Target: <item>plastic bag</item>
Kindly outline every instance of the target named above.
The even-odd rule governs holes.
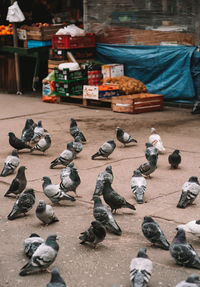
[[[14,5],[9,6],[6,20],[10,22],[23,22],[25,19],[24,15],[18,5],[17,1],[16,1],[12,4]]]
[[[76,26],[77,25],[71,24],[73,25],[69,25],[66,27],[62,28],[57,31],[56,35],[70,35],[71,37],[80,36],[85,36],[85,34],[86,34],[84,30]]]
[[[81,70],[80,69],[79,64],[77,63],[63,63],[59,64],[58,68],[59,70],[68,69],[71,71]]]

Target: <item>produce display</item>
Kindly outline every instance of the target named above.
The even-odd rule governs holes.
[[[7,25],[9,26],[1,25],[0,26],[0,36],[1,36],[4,35],[2,36],[9,35],[13,35],[13,33],[12,24]]]

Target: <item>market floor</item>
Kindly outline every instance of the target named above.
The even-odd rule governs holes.
[[[168,286],[172,287],[192,273],[200,274],[200,271],[182,267],[176,265],[169,252],[157,248],[151,247],[141,232],[141,224],[145,215],[153,216],[163,230],[170,243],[176,233],[175,227],[180,223],[185,223],[191,220],[199,218],[200,196],[196,199],[195,204],[185,209],[175,208],[180,197],[182,184],[192,176],[199,176],[200,158],[200,124],[200,115],[191,115],[190,110],[178,108],[166,107],[163,112],[156,112],[133,115],[115,113],[109,110],[89,109],[72,104],[66,105],[51,104],[43,103],[40,98],[4,94],[0,94],[1,109],[0,118],[1,141],[0,158],[0,169],[2,169],[4,160],[12,149],[8,143],[8,131],[14,131],[19,138],[26,119],[31,117],[35,121],[42,120],[43,125],[50,133],[52,140],[52,147],[43,155],[38,153],[20,152],[20,164],[26,166],[27,187],[33,187],[36,193],[36,204],[26,217],[22,217],[8,222],[7,217],[16,199],[3,197],[16,173],[5,178],[0,177],[1,198],[0,221],[1,242],[0,255],[0,287],[11,287],[16,286],[30,287],[46,286],[50,279],[50,274],[45,272],[34,274],[24,277],[19,277],[19,270],[27,261],[23,253],[23,240],[34,232],[45,238],[52,233],[56,233],[59,237],[59,242],[60,249],[56,260],[50,268],[57,266],[68,287],[84,286],[91,287],[111,287],[115,285],[126,287],[130,286],[129,279],[129,266],[131,259],[135,257],[140,247],[146,246],[148,254],[153,263],[153,272],[149,287]],[[35,215],[35,209],[39,199],[45,199],[46,202],[50,203],[43,193],[41,180],[43,176],[50,176],[54,184],[59,183],[59,174],[61,168],[49,169],[50,162],[58,156],[65,148],[67,142],[72,140],[69,131],[70,117],[74,117],[86,136],[87,140],[83,150],[74,162],[78,170],[81,180],[78,192],[82,197],[77,199],[76,203],[65,203],[61,206],[54,207],[55,212],[60,221],[47,227],[42,226]],[[113,187],[131,203],[136,205],[136,211],[125,209],[118,211],[115,217],[123,232],[120,237],[108,233],[105,239],[95,250],[85,245],[80,245],[79,234],[87,229],[93,219],[93,203],[91,199],[94,189],[97,176],[108,164],[113,166],[114,179]],[[150,132],[150,127],[156,127],[166,148],[166,154],[159,156],[158,167],[151,179],[147,179],[147,188],[145,196],[145,203],[141,205],[136,204],[130,186],[130,180],[133,172],[139,165],[145,161],[144,151]],[[115,150],[109,160],[91,160],[91,156],[107,139],[115,138],[115,129],[118,125],[137,139],[138,144],[125,148],[118,142]],[[182,162],[179,170],[170,170],[168,162],[168,154],[175,149],[181,149]],[[200,255],[200,243],[198,239],[189,234],[187,238]]]

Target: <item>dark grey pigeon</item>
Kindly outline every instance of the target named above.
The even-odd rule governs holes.
[[[8,134],[9,138],[9,143],[14,149],[19,150],[26,149],[30,149],[31,151],[32,147],[29,145],[28,145],[20,139],[16,137],[14,133],[13,132],[9,132]]]
[[[80,244],[84,244],[87,242],[93,245],[94,249],[96,246],[96,245],[104,240],[106,236],[106,230],[102,223],[98,221],[93,221],[92,223],[91,221],[91,226],[84,232],[82,232],[80,237],[78,238],[81,240]]]
[[[107,178],[110,182],[112,184],[114,178],[112,170],[112,166],[108,165],[110,166],[107,166],[105,170],[98,175],[96,182],[95,190],[93,194],[93,197],[97,196],[101,196],[103,192],[104,182],[105,179]]]
[[[39,120],[37,125],[34,129],[34,133],[32,138],[31,141],[33,143],[35,143],[39,141],[42,136],[43,136],[46,131],[47,133],[47,130],[43,128],[42,123],[42,122],[43,121]]]
[[[182,281],[175,286],[176,287],[200,287],[200,279],[199,275],[195,274],[191,274],[193,275],[189,275],[187,279],[183,281]]]
[[[8,216],[8,220],[12,220],[16,218],[22,214],[24,214],[24,215],[30,210],[31,210],[35,202],[35,194],[33,189],[27,189],[21,194],[15,203],[12,210]]]
[[[81,128],[78,128],[76,121],[74,118],[71,118],[70,127],[70,133],[74,139],[78,136],[80,137],[82,142],[86,142],[86,138],[85,137],[80,129]]]
[[[137,143],[137,139],[136,141],[132,136],[125,132],[119,127],[117,127],[116,130],[116,136],[118,140],[119,141],[124,144],[124,148],[126,144],[133,143]]]
[[[60,188],[59,184],[56,185],[52,184],[51,179],[49,177],[45,176],[43,177],[43,181],[42,188],[43,186],[43,191],[47,197],[51,200],[52,203],[57,203],[62,200],[76,201],[77,200],[73,197],[69,195],[64,193]]]
[[[92,157],[92,161],[93,160],[97,157],[101,156],[106,158],[107,159],[109,155],[113,152],[116,146],[116,145],[113,139],[109,140],[106,142],[99,148],[98,152],[93,155],[92,155],[91,159]]]
[[[20,162],[18,154],[16,149],[15,148],[12,152],[12,154],[7,156],[7,157],[4,162],[4,166],[2,171],[0,175],[0,176],[4,177],[9,175],[13,173],[14,173],[15,170],[18,166]]]
[[[39,200],[39,202],[36,208],[36,214],[37,218],[41,221],[46,225],[48,225],[55,222],[58,222],[59,220],[56,216],[54,211],[52,207],[44,202],[44,200]]]
[[[103,191],[103,197],[105,202],[111,207],[111,211],[115,211],[115,213],[117,209],[124,208],[128,208],[134,210],[136,210],[135,206],[127,202],[124,197],[123,197],[113,190],[113,189],[109,180],[107,179],[105,179],[105,181]]]
[[[146,253],[146,248],[140,248],[138,253],[137,256],[138,257],[133,258],[130,264],[130,278],[131,286],[134,287],[143,287],[147,286],[149,281],[150,281],[151,276],[153,267],[152,262],[148,257]]]
[[[113,216],[111,212],[107,207],[103,205],[101,200],[100,197],[96,196],[92,199],[94,200],[94,205],[93,214],[95,219],[100,222],[105,226],[106,230],[117,235],[121,235],[122,233],[122,232],[119,226]]]
[[[157,163],[158,157],[158,149],[151,144],[151,143],[148,142],[144,145],[146,146],[145,155],[146,159],[149,161],[156,161]]]
[[[179,150],[174,150],[174,151],[173,153],[169,155],[168,160],[168,161],[171,166],[171,168],[177,169],[180,163],[181,163],[181,159],[180,152]]]
[[[39,246],[43,243],[44,243],[44,241],[38,234],[34,233],[32,233],[29,237],[24,240],[24,252],[27,257],[31,258],[33,254]]]
[[[26,143],[26,142],[30,142],[34,134],[34,132],[33,123],[34,123],[32,119],[27,119],[25,123],[25,126],[23,130],[22,131],[21,140]]]
[[[69,175],[64,177],[61,182],[60,185],[61,190],[63,190],[65,192],[73,191],[74,192],[76,196],[78,196],[76,190],[79,185],[80,185],[81,181],[81,180],[78,173],[77,169],[74,167],[72,167],[70,172]]]
[[[147,239],[156,246],[161,248],[165,250],[169,250],[169,247],[170,245],[165,236],[159,225],[150,217],[149,216],[145,216],[142,225],[142,231],[143,233],[146,238]]]
[[[54,268],[51,273],[51,279],[49,283],[48,283],[46,287],[66,287],[66,285],[63,279],[60,275],[58,269],[59,268]]]
[[[184,208],[193,203],[196,198],[198,195],[200,191],[200,185],[197,177],[195,176],[191,176],[188,181],[183,184],[182,189],[182,193],[179,201],[177,205],[178,208]]]
[[[157,166],[157,159],[156,161],[152,160],[151,161],[145,162],[146,163],[140,165],[138,168],[139,171],[140,169],[141,174],[145,176],[150,178],[151,177],[150,175],[156,170]]]
[[[72,162],[68,164],[65,168],[61,169],[60,174],[60,178],[61,182],[65,177],[68,177],[71,171],[71,170],[74,166],[74,162]]]
[[[24,166],[20,166],[17,172],[17,174],[16,176],[11,183],[11,184],[8,190],[5,194],[4,196],[6,197],[10,195],[11,194],[19,195],[25,188],[27,184],[27,180],[25,175],[25,171],[26,167]]]
[[[67,149],[64,150],[56,159],[52,161],[50,167],[51,169],[58,165],[61,165],[68,166],[68,164],[72,162],[75,156],[75,155],[72,142],[67,144]]]
[[[146,189],[146,180],[141,173],[140,170],[135,170],[131,179],[130,186],[131,184],[131,189],[136,199],[137,203],[142,204],[144,201],[144,196]]]
[[[177,233],[172,242],[170,245],[170,253],[178,265],[181,265],[185,267],[188,267],[200,269],[200,259],[197,253],[191,245],[187,243],[186,238],[185,232],[182,228],[178,229]]]
[[[46,134],[44,138],[41,138],[37,144],[31,149],[31,152],[35,151],[39,151],[44,153],[46,150],[50,148],[51,144],[51,139],[49,134]]]
[[[41,244],[33,254],[31,258],[27,264],[21,268],[19,275],[22,276],[28,275],[28,274],[33,272],[46,270],[55,260],[59,249],[59,246],[56,241],[57,239],[57,234],[53,234],[48,236],[45,242]]]

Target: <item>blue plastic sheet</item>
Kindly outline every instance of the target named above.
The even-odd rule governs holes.
[[[97,44],[96,49],[98,59],[104,63],[120,63],[124,64],[125,71],[125,75],[142,81],[146,86],[150,93],[161,94],[163,95],[165,100],[175,101],[178,100],[186,100],[193,101],[196,96],[196,88],[194,87],[195,75],[195,68],[192,73],[193,62],[192,60],[195,53],[196,47],[190,46],[129,46],[121,45]]]

